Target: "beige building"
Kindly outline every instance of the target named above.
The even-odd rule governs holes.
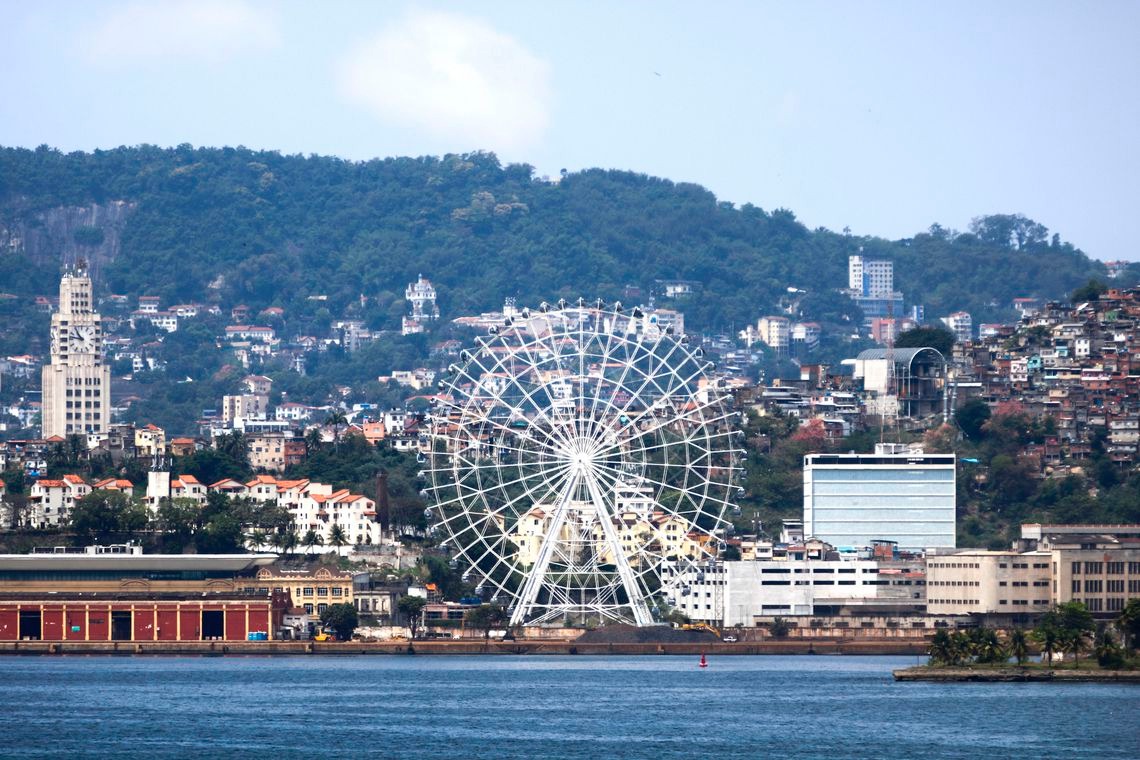
[[[271,472],[283,472],[286,466],[285,449],[286,437],[279,433],[267,433],[265,434],[255,434],[246,436],[247,447],[250,465],[255,470],[263,470]]]
[[[1054,596],[1056,603],[1081,602],[1096,616],[1115,617],[1123,610],[1129,599],[1140,598],[1140,539],[1123,537],[1109,534],[1070,534],[1066,535],[1046,535],[1038,545],[1048,548],[1054,559]]]
[[[265,419],[268,411],[269,401],[268,395],[262,394],[242,394],[238,395],[224,395],[222,402],[222,418],[223,426],[230,428],[235,426],[240,420],[258,420]]]
[[[135,444],[136,456],[149,458],[156,456],[165,456],[167,447],[164,429],[148,423],[146,426],[135,430]]]
[[[103,361],[103,336],[100,315],[94,311],[91,281],[82,265],[61,278],[59,311],[52,315],[50,332],[51,346],[51,360],[42,370],[42,438],[73,434],[106,434],[110,420],[110,369]]]
[[[1020,618],[1047,610],[1052,604],[1051,578],[1053,555],[1047,551],[1019,552],[966,549],[933,551],[927,555],[927,612],[932,615],[979,615],[1008,617],[1011,622],[1019,622]]]

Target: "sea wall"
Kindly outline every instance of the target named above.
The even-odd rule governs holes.
[[[926,641],[871,641],[837,640],[808,642],[796,641],[681,643],[604,643],[582,644],[571,641],[524,640],[510,641],[449,640],[366,642],[264,641],[216,642],[155,642],[25,641],[0,643],[0,655],[196,655],[209,656],[232,655],[292,655],[307,654],[326,655],[397,654],[436,655],[505,654],[604,655],[755,655],[778,654],[920,655],[926,653]]]
[[[923,666],[892,671],[896,681],[965,682],[1085,682],[1096,681],[1129,682],[1140,683],[1140,671],[1119,671],[1095,669],[1095,665],[1082,669],[1069,669],[1059,670],[1039,668],[1016,668],[982,669],[927,667]]]

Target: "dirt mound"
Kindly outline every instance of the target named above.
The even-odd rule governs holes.
[[[641,627],[625,624],[613,624],[585,632],[574,643],[605,644],[627,644],[688,643],[714,642],[718,640],[712,632],[705,630],[679,630],[666,625],[646,627]]]

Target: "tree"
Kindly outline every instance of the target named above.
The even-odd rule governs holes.
[[[1028,655],[1028,637],[1024,629],[1019,628],[1012,630],[1009,634],[1007,644],[1009,652],[1016,660],[1019,667],[1022,666]]]
[[[953,636],[945,628],[939,628],[932,638],[928,648],[928,655],[932,665],[951,666],[957,665],[960,661],[960,652]]]
[[[790,625],[783,617],[776,617],[769,626],[769,633],[775,638],[786,638],[790,631]]]
[[[509,620],[509,616],[505,608],[497,604],[485,604],[469,610],[466,615],[467,624],[472,627],[483,631],[485,639],[488,639],[490,630],[504,627]]]
[[[339,555],[341,547],[350,542],[341,525],[335,523],[329,531],[328,543],[336,548],[337,554]]]
[[[1131,598],[1117,619],[1116,624],[1121,635],[1123,646],[1127,649],[1135,649],[1140,641],[1140,598]]]
[[[312,529],[308,529],[305,533],[301,540],[302,544],[307,547],[307,554],[312,554],[314,547],[323,545],[322,537]]]
[[[956,339],[954,333],[947,328],[936,326],[921,326],[904,331],[898,335],[895,341],[895,348],[919,348],[928,347],[936,349],[945,357],[949,357]]]
[[[977,662],[991,664],[1005,662],[1008,658],[1007,650],[1002,644],[995,630],[991,628],[978,628],[973,640],[973,652]]]
[[[313,427],[305,433],[303,440],[305,445],[307,456],[311,456],[321,450],[323,446],[323,440],[319,427]]]
[[[284,554],[292,554],[299,544],[300,539],[297,531],[295,525],[289,525],[283,532],[279,534],[279,546]]]
[[[147,513],[144,507],[133,503],[124,493],[117,491],[98,489],[92,491],[77,502],[71,510],[70,519],[71,529],[84,538],[95,540],[104,538],[113,533],[131,533],[142,530],[147,524]]]
[[[202,509],[198,502],[192,499],[183,498],[164,499],[160,502],[157,513],[157,527],[163,533],[164,549],[168,541],[173,544],[173,549],[180,550],[192,542],[200,524]]]
[[[339,640],[345,641],[351,638],[359,622],[358,614],[354,605],[347,603],[336,603],[328,606],[320,615],[320,619],[323,625],[334,630]]]
[[[339,449],[340,439],[340,431],[341,427],[347,424],[347,418],[342,409],[334,408],[327,417],[324,424],[332,427],[334,434],[334,448]]]
[[[1052,620],[1046,620],[1044,615],[1043,618],[1033,630],[1031,636],[1042,646],[1042,661],[1050,665],[1053,661],[1053,655],[1058,647],[1060,641],[1059,632]]]
[[[1085,605],[1079,602],[1068,602],[1057,607],[1059,618],[1058,626],[1061,633],[1061,644],[1064,650],[1074,656],[1075,665],[1079,668],[1080,654],[1086,648],[1096,629],[1095,621]]]
[[[421,612],[427,603],[426,599],[416,596],[404,595],[399,598],[397,602],[397,609],[407,619],[413,641],[415,639],[418,626],[418,618]]]
[[[1102,668],[1111,669],[1119,669],[1125,662],[1125,650],[1116,642],[1109,628],[1104,628],[1097,637],[1094,651],[1098,663]]]
[[[1108,290],[1108,286],[1105,283],[1091,278],[1088,282],[1073,291],[1070,297],[1071,303],[1078,304],[1091,301],[1097,301],[1102,294]]]
[[[1056,606],[1042,615],[1034,631],[1034,635],[1041,643],[1045,652],[1047,661],[1051,662],[1053,650],[1059,649],[1072,654],[1078,668],[1080,654],[1086,647],[1096,628],[1095,621],[1085,605],[1079,602],[1069,602]]]
[[[955,421],[965,437],[974,442],[981,440],[984,435],[983,427],[990,418],[992,413],[988,404],[980,399],[972,399],[961,406],[954,414]]]

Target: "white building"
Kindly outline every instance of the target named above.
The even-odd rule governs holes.
[[[896,541],[901,548],[920,550],[932,547],[956,547],[956,472],[954,456],[916,453],[885,453],[885,446],[874,454],[814,454],[804,457],[804,526],[806,534],[839,547],[862,547],[878,540]]]
[[[760,341],[779,352],[786,352],[790,344],[791,328],[791,323],[786,317],[776,316],[766,316],[759,319],[757,325],[757,333]]]
[[[42,529],[65,526],[70,518],[70,514],[76,503],[90,492],[91,488],[78,475],[68,474],[57,480],[42,479],[35,482],[30,489],[28,502],[31,509],[32,526]]]
[[[889,298],[893,293],[893,262],[888,260],[869,260],[860,255],[851,255],[849,259],[849,290],[861,296],[879,298]]]
[[[956,341],[960,343],[964,343],[972,340],[972,318],[970,314],[963,311],[958,311],[940,319],[950,331],[954,333]]]
[[[422,323],[439,319],[439,310],[436,303],[437,293],[431,282],[420,274],[415,282],[408,285],[405,294],[405,300],[411,305],[412,311],[411,318],[413,322]]]
[[[925,606],[925,577],[922,559],[913,561],[854,559],[796,559],[790,560],[734,561],[708,563],[665,577],[675,608],[695,621],[712,623],[726,627],[755,625],[758,617],[789,616],[882,614],[887,611],[901,615],[923,614]]]

